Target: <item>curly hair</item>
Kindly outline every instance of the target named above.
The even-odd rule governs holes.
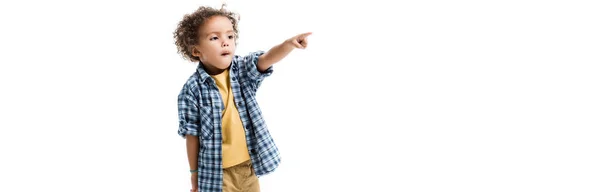
[[[198,42],[199,31],[201,31],[201,27],[204,22],[210,18],[214,16],[223,16],[227,18],[232,22],[235,35],[235,42],[237,45],[237,40],[239,36],[238,25],[239,16],[235,13],[231,12],[224,9],[225,5],[220,9],[216,9],[211,7],[203,6],[199,7],[194,13],[184,15],[183,19],[179,22],[176,29],[173,34],[178,51],[184,58],[189,60],[193,62],[198,62],[200,59],[197,57],[192,55],[193,46],[197,44]]]

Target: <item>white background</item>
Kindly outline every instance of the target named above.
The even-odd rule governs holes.
[[[600,6],[594,1],[534,1],[530,0],[486,1],[306,1],[230,0],[229,7],[241,14],[239,56],[258,50],[265,50],[299,33],[312,32],[307,50],[296,50],[275,66],[275,73],[262,84],[258,98],[270,130],[281,151],[283,162],[277,171],[259,179],[264,192],[349,191],[459,191],[463,192],[522,191],[600,191],[600,43]],[[172,35],[178,21],[201,5],[219,6],[219,1],[114,1],[3,1],[0,5],[0,191],[188,191],[190,186],[185,141],[177,135],[177,93],[196,66],[177,55]]]

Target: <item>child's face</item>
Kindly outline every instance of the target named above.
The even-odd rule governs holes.
[[[193,55],[199,57],[202,62],[209,71],[214,72],[222,71],[230,66],[235,50],[235,36],[232,22],[227,17],[221,16],[214,16],[206,20],[199,32],[199,40],[198,45],[194,46]]]

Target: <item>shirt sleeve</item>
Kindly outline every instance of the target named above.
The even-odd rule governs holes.
[[[258,87],[264,79],[265,78],[269,76],[273,73],[273,65],[263,72],[260,72],[257,65],[259,56],[263,55],[266,52],[262,51],[255,51],[257,52],[252,52],[246,56],[242,57],[241,65],[248,78],[252,81],[256,88],[257,87]]]
[[[198,136],[199,124],[199,110],[197,101],[196,97],[190,89],[190,87],[186,85],[182,89],[178,96],[178,114],[179,122],[178,135],[182,137],[189,135]]]

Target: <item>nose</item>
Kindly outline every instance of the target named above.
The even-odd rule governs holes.
[[[228,41],[224,40],[222,43],[222,47],[228,47],[229,45]]]

